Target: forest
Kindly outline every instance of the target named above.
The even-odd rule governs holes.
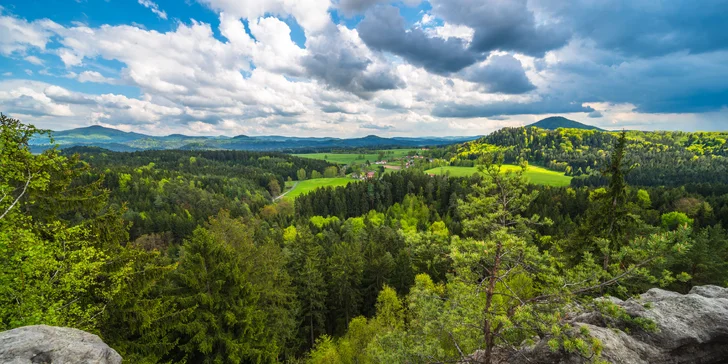
[[[332,167],[330,162],[272,152],[165,150],[124,153],[89,147],[33,152],[29,141],[48,132],[3,115],[0,119],[0,307],[0,331],[35,324],[75,327],[98,335],[129,363],[453,363],[480,349],[486,364],[491,364],[499,353],[511,352],[547,336],[550,350],[576,353],[589,362],[600,362],[601,343],[586,330],[575,330],[565,319],[581,310],[597,310],[632,330],[655,330],[652,322],[633,319],[609,300],[595,300],[605,294],[625,299],[654,286],[682,292],[700,284],[728,285],[728,155],[725,133],[639,132],[607,132],[570,129],[505,128],[476,141],[428,150],[429,157],[447,160],[450,166],[475,166],[481,172],[468,177],[426,174],[427,164],[340,186],[316,189],[293,200],[276,199],[286,182]],[[523,174],[530,163],[573,175],[570,186],[531,185]],[[522,165],[522,169],[500,170],[505,163]]]
[[[534,127],[504,128],[473,142],[433,149],[429,152],[431,156],[447,159],[451,165],[472,166],[483,152],[501,152],[506,163],[517,163],[521,161],[559,171],[575,177],[571,186],[607,186],[608,180],[601,172],[605,167],[620,133],[594,130],[560,128],[556,130],[547,130]],[[655,132],[626,131],[626,148],[629,158],[631,172],[625,176],[627,182],[633,185],[678,187],[688,185],[713,184],[728,184],[728,132],[699,132],[695,133],[659,131]]]

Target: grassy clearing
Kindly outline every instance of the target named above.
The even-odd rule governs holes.
[[[297,186],[287,194],[286,194],[284,198],[294,199],[299,196],[307,193],[315,189],[323,187],[332,187],[345,186],[357,180],[346,177],[340,177],[338,178],[322,178],[300,181],[296,185],[296,181],[290,182],[286,182],[286,188],[288,191],[293,185]]]
[[[325,160],[332,163],[345,164],[360,163],[364,163],[368,160],[372,163],[376,162],[380,152],[385,152],[385,160],[407,156],[409,152],[417,149],[416,147],[411,149],[387,149],[379,150],[367,153],[318,153],[294,154],[294,156],[321,160]]]
[[[552,186],[569,186],[572,177],[566,176],[562,173],[531,165],[524,174],[531,183]],[[446,167],[438,167],[425,171],[428,173],[441,175],[449,172],[450,175],[454,177],[466,177],[478,173],[477,167],[461,167],[450,166]],[[502,171],[516,171],[521,167],[514,165],[502,165]]]

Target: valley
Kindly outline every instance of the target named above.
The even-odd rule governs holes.
[[[129,362],[205,362],[214,346],[219,363],[240,363],[232,353],[253,351],[270,363],[420,362],[422,352],[440,362],[457,361],[462,352],[477,353],[480,342],[505,351],[524,337],[544,335],[553,346],[581,345],[583,355],[599,355],[600,341],[586,333],[555,337],[553,332],[572,332],[569,302],[583,302],[643,331],[650,329],[650,320],[629,321],[618,305],[602,307],[598,297],[607,294],[624,299],[657,286],[686,294],[693,286],[728,283],[728,152],[725,132],[607,132],[556,119],[535,126],[501,129],[483,137],[440,145],[336,148],[305,152],[286,147],[275,150],[236,150],[243,144],[218,144],[214,147],[117,151],[102,148],[109,142],[140,146],[143,140],[128,133],[65,148],[37,150],[28,135],[37,135],[39,130],[3,115],[0,163],[0,258],[9,263],[0,268],[0,282],[12,295],[0,294],[0,330],[44,322],[96,332]],[[480,325],[498,314],[508,342],[485,335]],[[424,343],[426,347],[400,346],[401,341]],[[579,128],[561,128],[553,122],[562,122]],[[487,309],[488,296],[499,303]],[[490,278],[502,283],[483,286]],[[463,327],[463,320],[480,323]]]

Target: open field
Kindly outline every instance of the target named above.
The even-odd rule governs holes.
[[[535,166],[530,165],[524,175],[528,178],[531,183],[552,186],[569,186],[572,177],[566,176],[562,173]],[[454,177],[466,177],[478,172],[476,167],[464,167],[449,166],[445,167],[438,167],[426,171],[426,173],[437,174],[439,175],[448,173]],[[521,167],[514,165],[502,165],[502,171],[514,171],[519,169]]]
[[[339,177],[335,178],[322,178],[288,182],[286,184],[286,194],[284,198],[290,199],[294,199],[315,189],[328,186],[333,187],[344,186],[357,180],[347,177]],[[531,183],[552,186],[568,186],[572,178],[561,173],[536,166],[529,166],[525,174]],[[425,172],[439,175],[448,173],[454,177],[466,177],[478,172],[476,167],[436,167]],[[514,165],[503,165],[502,169],[505,171],[514,171],[521,167]],[[384,173],[390,173],[394,170],[388,168]],[[338,154],[328,154],[329,158]],[[340,154],[357,157],[355,155]],[[321,153],[321,159],[323,159],[323,153]]]
[[[323,160],[333,163],[343,164],[360,163],[365,163],[368,159],[373,164],[377,159],[380,151],[385,153],[385,160],[389,160],[395,158],[400,158],[407,155],[409,151],[417,150],[417,148],[411,148],[409,149],[387,149],[374,151],[367,153],[318,153],[292,154],[295,156],[299,157]]]
[[[295,185],[295,188],[286,194],[284,198],[294,199],[299,196],[307,193],[315,189],[328,186],[332,187],[345,186],[352,182],[356,182],[356,180],[348,177],[340,177],[336,178],[324,178],[312,179],[301,181],[286,182],[286,187],[287,189]]]

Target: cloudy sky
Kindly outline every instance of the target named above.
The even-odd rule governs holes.
[[[0,8],[0,111],[38,126],[58,130],[91,125],[101,125],[152,134],[340,136],[479,135],[504,126],[519,126],[553,115],[563,115],[579,121],[611,129],[728,130],[728,0],[400,0],[42,0],[2,0]]]

